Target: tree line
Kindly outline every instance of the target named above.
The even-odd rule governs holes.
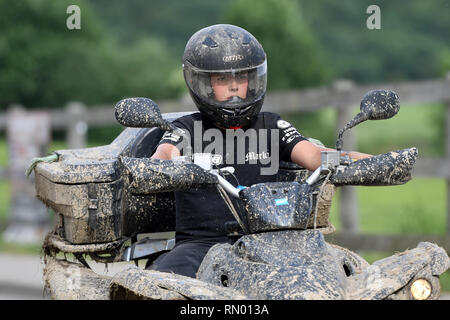
[[[274,90],[311,87],[330,83],[337,78],[348,78],[361,83],[439,77],[450,69],[450,50],[448,40],[450,25],[448,1],[438,0],[431,2],[411,0],[406,4],[402,1],[344,0],[338,2],[331,0],[314,1],[298,0],[223,0],[219,1],[203,0],[182,1],[144,0],[80,0],[75,3],[81,8],[81,30],[69,30],[66,26],[66,8],[75,2],[69,0],[22,0],[13,2],[0,1],[0,110],[13,103],[19,103],[29,108],[44,108],[60,107],[70,100],[82,101],[87,104],[112,103],[126,96],[145,96],[157,99],[178,97],[185,92],[181,66],[181,58],[185,44],[191,35],[200,28],[217,23],[231,23],[246,28],[260,40],[268,56],[269,79],[268,90]],[[365,24],[367,17],[366,8],[373,4],[379,5],[381,13],[381,30],[369,30]]]

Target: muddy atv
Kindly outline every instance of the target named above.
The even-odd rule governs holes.
[[[175,161],[150,159],[164,132],[178,130],[170,123],[186,113],[161,114],[156,104],[146,97],[121,100],[116,106],[116,119],[127,127],[110,145],[92,148],[57,151],[34,167],[37,197],[54,211],[54,228],[46,237],[43,246],[45,266],[44,279],[51,298],[58,299],[196,299],[202,300],[230,299],[437,299],[440,293],[439,275],[449,269],[450,260],[445,250],[432,243],[422,242],[417,247],[370,264],[356,253],[324,240],[324,235],[336,231],[328,219],[335,187],[346,185],[394,185],[406,183],[411,177],[411,170],[417,156],[416,148],[395,151],[354,162],[341,158],[339,152],[322,154],[322,166],[313,173],[292,163],[281,162],[276,182],[252,186],[240,191],[223,179],[220,170],[215,171],[205,164],[205,153],[200,164],[194,155]],[[217,186],[236,218],[228,227],[230,242],[213,246],[204,259],[195,279],[174,274],[142,269],[137,262],[141,260],[152,260],[174,247],[175,214],[174,191],[206,186]],[[398,97],[389,91],[369,92],[361,103],[361,112],[341,131],[337,145],[339,151],[344,131],[367,119],[380,119],[390,117],[383,113],[398,112]],[[113,276],[98,275],[90,267],[91,260],[108,264],[125,261],[135,261]],[[237,208],[230,199],[234,197],[241,204]],[[280,206],[280,192],[286,195]]]

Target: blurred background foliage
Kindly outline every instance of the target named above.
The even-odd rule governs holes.
[[[78,100],[88,104],[113,103],[124,96],[147,96],[156,99],[178,97],[185,92],[181,69],[181,58],[185,44],[191,35],[200,28],[217,23],[232,23],[246,28],[260,40],[268,55],[269,75],[268,90],[311,87],[328,84],[338,78],[347,78],[359,83],[368,83],[442,77],[450,66],[449,28],[449,0],[428,1],[410,0],[407,5],[402,1],[344,0],[338,2],[331,0],[314,1],[298,0],[223,0],[219,1],[203,0],[182,1],[106,0],[24,0],[12,2],[1,0],[0,8],[0,110],[13,103],[19,103],[28,108],[57,108],[72,100]],[[81,30],[67,30],[66,25],[66,8],[74,2],[81,8]],[[366,29],[367,7],[375,3],[381,7],[382,30]]]
[[[319,45],[302,16],[302,12],[298,2],[290,0],[264,0],[255,5],[255,1],[247,0],[233,0],[224,12],[223,19],[226,23],[238,25],[248,30],[257,38],[264,48],[268,57],[268,90],[275,90],[293,88],[311,87],[323,84],[327,79],[328,72],[327,63],[324,58],[322,49]]]

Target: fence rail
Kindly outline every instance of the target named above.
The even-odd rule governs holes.
[[[362,97],[369,91],[375,89],[387,89],[395,91],[399,95],[402,106],[416,104],[444,103],[447,107],[446,120],[445,157],[439,158],[419,158],[413,170],[413,177],[439,177],[447,180],[447,211],[446,234],[441,236],[393,235],[368,235],[359,233],[356,191],[354,187],[341,187],[341,218],[342,232],[332,236],[335,242],[355,250],[359,249],[395,251],[417,246],[417,242],[429,239],[450,251],[450,72],[445,78],[410,82],[372,84],[368,85],[355,85],[352,81],[340,80],[329,86],[308,89],[276,92],[271,92],[266,95],[263,110],[281,113],[301,111],[312,111],[327,107],[337,109],[338,114],[336,128],[342,128],[353,116],[353,108],[359,104]],[[51,129],[62,130],[67,130],[67,139],[69,148],[83,147],[86,142],[87,128],[115,124],[113,105],[93,106],[88,108],[80,103],[69,103],[63,110],[47,110],[50,120]],[[185,96],[178,100],[163,100],[157,102],[163,112],[179,112],[196,110],[195,106],[189,96]],[[348,131],[345,138],[345,150],[355,149],[356,143],[356,138],[353,132]],[[2,113],[0,117],[0,130],[6,130],[8,118],[8,113]],[[0,179],[8,179],[8,168],[0,168]]]

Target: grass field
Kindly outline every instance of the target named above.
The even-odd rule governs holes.
[[[399,186],[379,187],[356,187],[359,208],[358,208],[360,227],[361,232],[375,234],[403,234],[407,233],[416,234],[444,234],[446,225],[446,183],[444,179],[428,178],[416,178],[403,185]],[[336,196],[332,206],[330,219],[339,231],[340,226],[339,213],[339,197]],[[336,193],[339,194],[339,188]]]
[[[356,137],[357,145],[357,150],[363,152],[371,154],[379,154],[398,149],[413,147],[417,147],[419,151],[419,157],[430,156],[442,156],[444,152],[445,118],[445,105],[441,104],[431,104],[427,105],[411,105],[403,106],[395,117],[385,120],[367,121],[352,129]],[[298,114],[285,114],[281,116],[295,125],[304,136],[309,137],[313,137],[322,141],[327,147],[334,147],[336,141],[337,133],[336,122],[337,114],[335,110],[330,108],[324,108],[317,112],[309,112]],[[359,112],[359,108],[355,106],[353,114],[355,115]],[[346,149],[345,137],[347,133],[344,133],[344,142],[343,149]]]
[[[4,137],[0,137],[0,166],[6,166],[8,163],[8,158],[7,160],[8,155],[8,151],[7,147],[6,140]]]

